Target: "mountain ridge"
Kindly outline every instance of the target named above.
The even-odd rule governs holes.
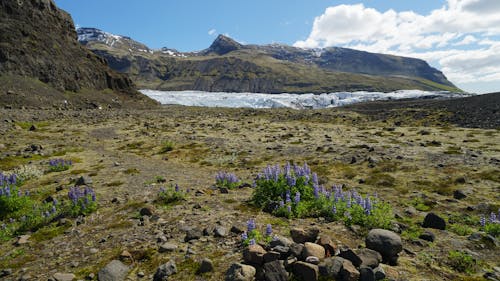
[[[225,35],[219,35],[208,48],[197,52],[180,52],[174,49],[165,48],[159,49],[125,48],[116,43],[112,43],[106,36],[117,36],[92,28],[81,28],[77,30],[79,35],[86,34],[92,31],[100,33],[79,41],[96,54],[105,58],[113,69],[130,75],[141,88],[161,90],[186,90],[278,93],[282,92],[305,93],[303,92],[319,93],[337,91],[355,91],[359,90],[387,92],[397,90],[406,89],[462,91],[456,87],[438,70],[429,66],[425,61],[419,59],[372,53],[345,48],[333,47],[321,49],[304,49],[281,44],[259,45],[244,45]],[[119,36],[123,46],[147,46],[126,36]]]

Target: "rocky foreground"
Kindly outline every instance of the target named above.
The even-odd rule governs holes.
[[[500,271],[498,261],[498,235],[486,227],[494,227],[500,202],[498,195],[500,184],[500,134],[497,129],[464,128],[448,123],[442,110],[422,109],[420,116],[399,107],[396,114],[368,115],[344,109],[309,111],[166,107],[158,110],[0,110],[0,170],[5,175],[17,174],[24,182],[10,185],[21,190],[20,196],[11,193],[9,198],[27,198],[47,207],[40,215],[28,215],[33,209],[1,213],[0,274],[4,280],[338,280],[499,280]],[[374,194],[393,209],[389,229],[372,229],[323,216],[306,218],[280,217],[261,210],[251,203],[253,179],[269,164],[307,163],[320,179],[319,183],[328,190],[333,184],[363,195]],[[217,186],[215,176],[220,171],[234,173],[242,183],[233,188]],[[25,223],[27,218],[37,217],[43,224]],[[3,191],[10,179],[4,178]],[[24,225],[37,227],[22,229]]]

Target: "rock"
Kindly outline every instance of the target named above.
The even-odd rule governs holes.
[[[426,241],[433,242],[434,242],[435,238],[435,237],[434,233],[433,233],[429,231],[426,231],[421,234],[420,234],[419,238]]]
[[[73,274],[69,273],[55,273],[53,276],[53,278],[57,281],[71,281],[77,277]]]
[[[404,211],[405,214],[412,217],[416,215],[417,215],[418,212],[415,207],[411,206],[407,207]]]
[[[200,239],[203,235],[203,231],[197,228],[193,228],[186,231],[186,235],[184,239],[185,242],[190,242],[188,241]]]
[[[231,232],[236,234],[240,234],[244,232],[244,229],[242,227],[235,225],[233,225],[230,230]]]
[[[272,248],[271,247],[271,251],[275,251],[274,252],[280,253],[280,259],[286,259],[289,255],[290,248],[289,247],[281,246],[276,246]]]
[[[225,277],[225,281],[253,281],[256,274],[256,270],[255,268],[251,266],[238,263],[233,263],[230,267],[226,272]]]
[[[262,265],[264,261],[264,255],[267,253],[265,249],[261,246],[257,244],[253,244],[255,245],[250,245],[246,248],[244,249],[243,254],[243,258],[245,263],[256,265]]]
[[[382,229],[372,229],[368,234],[365,240],[366,247],[373,250],[379,252],[382,256],[384,262],[388,262],[391,264],[396,264],[397,262],[398,253],[402,251],[403,248],[401,239],[399,235],[391,231]]]
[[[279,260],[281,256],[281,253],[274,251],[271,250],[264,254],[264,263],[273,262],[271,261]]]
[[[317,228],[310,228],[306,229],[298,228],[294,228],[290,230],[291,236],[294,242],[297,243],[313,242],[313,244],[316,240],[319,233],[319,229]]]
[[[87,185],[87,186],[92,184],[92,179],[90,177],[86,176],[81,176],[80,179],[79,177],[75,183],[76,186],[80,186]]]
[[[320,259],[324,259],[325,257],[325,249],[320,245],[314,243],[308,242],[307,241],[304,245],[304,247],[301,255],[303,260],[305,260],[307,257],[312,256],[316,257]]]
[[[120,260],[124,261],[125,260],[132,260],[133,258],[132,254],[129,252],[125,250],[120,254]]]
[[[172,243],[167,242],[161,245],[160,246],[158,252],[163,253],[167,252],[171,252],[175,251],[178,247],[177,245]]]
[[[220,187],[219,190],[221,194],[227,194],[229,193],[229,189],[225,187]]]
[[[431,212],[432,213],[428,213],[424,219],[424,221],[422,226],[425,228],[432,228],[436,229],[445,230],[446,226],[446,223],[444,219],[435,214]]]
[[[453,198],[458,199],[456,200],[460,200],[466,198],[467,196],[464,191],[460,190],[455,190],[453,193]]]
[[[175,262],[171,259],[170,261],[166,263],[161,265],[154,274],[153,281],[165,281],[169,278],[168,277],[176,273],[177,273],[177,268]]]
[[[36,131],[37,129],[37,127],[36,126],[32,124],[29,129],[29,131]]]
[[[325,236],[320,236],[320,237],[317,242],[317,244],[322,245],[325,250],[325,256],[328,257],[335,256],[337,249],[337,247],[329,237]]]
[[[214,270],[213,262],[209,259],[207,258],[205,258],[201,261],[200,266],[198,272],[202,274],[202,273],[211,272]]]
[[[387,277],[386,276],[385,272],[382,267],[379,266],[377,267],[373,270],[374,272],[375,280],[383,280]]]
[[[342,268],[340,271],[340,280],[347,281],[356,281],[359,279],[360,275],[360,273],[356,268],[350,261],[346,260],[344,260],[342,264]]]
[[[145,273],[143,271],[139,271],[137,274],[137,277],[141,278],[145,277]]]
[[[296,277],[300,280],[309,281],[313,281],[318,280],[319,274],[319,269],[317,265],[312,264],[300,261],[299,261],[293,264],[293,272]]]
[[[287,281],[288,279],[288,273],[285,268],[283,262],[284,261],[280,261],[276,260],[276,261],[269,262],[264,264],[263,268],[264,272],[264,277],[265,281]]]
[[[142,216],[152,216],[153,214],[153,212],[151,208],[149,207],[143,207],[142,209],[141,207],[140,214]]]
[[[361,267],[365,267],[376,268],[382,260],[382,257],[380,253],[376,251],[369,249],[365,248],[360,250],[359,250],[357,254],[360,259],[361,259],[362,263],[361,262]]]
[[[359,267],[362,263],[362,261],[360,257],[350,249],[346,247],[344,247],[340,249],[340,254],[339,252],[338,256],[348,260],[356,267]]]
[[[18,246],[26,244],[30,242],[29,239],[32,236],[28,235],[22,235],[20,236],[19,236],[17,241],[16,241],[15,245]]]
[[[227,229],[225,227],[221,226],[215,226],[214,230],[213,232],[215,237],[226,237],[227,235]]]
[[[305,260],[305,262],[317,265],[320,263],[320,259],[318,257],[312,256],[308,256]]]
[[[12,275],[13,271],[12,269],[8,268],[6,269],[2,269],[0,272],[0,277],[3,277]]]
[[[273,248],[277,246],[289,247],[293,242],[289,239],[285,237],[281,236],[275,236],[273,240],[270,243],[270,247]]]
[[[303,244],[293,243],[292,243],[289,248],[290,250],[289,254],[294,256],[297,257],[301,257],[301,256],[304,246]]]
[[[125,280],[126,276],[129,271],[129,267],[117,260],[113,260],[98,272],[98,280],[101,281],[120,281]]]
[[[360,281],[375,281],[375,275],[373,269],[369,267],[361,267],[359,270],[359,275],[360,273],[359,280]]]

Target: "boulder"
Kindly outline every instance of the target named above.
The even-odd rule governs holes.
[[[71,281],[75,279],[77,277],[73,274],[69,273],[55,273],[53,276],[54,280],[59,281]]]
[[[344,259],[340,257],[329,257],[324,260],[319,266],[319,271],[321,275],[331,279],[336,279],[340,276],[340,272],[343,266]]]
[[[362,262],[360,266],[362,267],[366,267],[375,268],[382,262],[382,257],[380,253],[374,250],[373,250],[365,248],[360,250],[357,253],[358,257],[360,258]]]
[[[302,258],[304,261],[307,257],[312,256],[316,257],[320,259],[324,259],[325,257],[325,249],[320,245],[314,243],[308,242],[307,241],[304,245],[304,247],[302,253]]]
[[[318,280],[319,274],[319,269],[317,265],[312,264],[300,261],[299,261],[293,264],[293,272],[296,277],[300,280],[307,281],[314,281]]]
[[[198,272],[202,274],[202,273],[211,272],[214,270],[213,262],[209,259],[208,258],[204,258],[200,263],[200,267],[198,271]]]
[[[433,242],[434,242],[435,238],[434,232],[433,234],[431,231],[425,231],[421,234],[420,234],[419,238],[426,241]]]
[[[430,212],[432,213],[428,213],[424,219],[423,225],[421,225],[425,228],[432,228],[436,229],[445,230],[446,226],[446,223],[444,219],[434,213]]]
[[[356,267],[358,267],[362,264],[362,260],[361,259],[355,252],[350,249],[346,247],[344,247],[340,249],[340,254],[339,252],[338,256],[348,260]]]
[[[352,263],[348,260],[344,260],[342,264],[342,267],[340,273],[340,280],[345,281],[356,281],[360,278],[360,273]]]
[[[200,239],[203,235],[203,231],[197,228],[191,228],[186,231],[186,235],[184,239],[185,242],[190,242],[188,241]]]
[[[305,229],[301,228],[294,228],[290,230],[291,236],[294,242],[297,243],[314,242],[316,242],[317,237],[319,233],[319,229],[317,228],[309,228]]]
[[[175,251],[178,247],[177,245],[172,243],[167,242],[159,246],[158,252],[163,253],[167,252],[171,252]]]
[[[373,269],[369,267],[361,267],[359,270],[359,275],[360,273],[359,280],[360,281],[375,281],[375,275]]]
[[[325,236],[320,236],[320,237],[316,243],[324,247],[325,249],[325,256],[328,257],[335,256],[337,249],[337,247],[329,237]]]
[[[283,262],[278,260],[274,260],[276,261],[269,262],[264,264],[263,268],[264,272],[264,277],[265,281],[287,281],[288,279],[288,273],[285,268]]]
[[[169,278],[168,277],[176,273],[177,273],[177,268],[175,262],[171,259],[170,261],[166,263],[161,265],[154,274],[153,281],[165,281]]]
[[[233,263],[230,267],[226,272],[225,277],[225,281],[253,281],[256,273],[256,269],[250,265],[246,265],[238,263]]]
[[[113,260],[109,263],[103,268],[98,272],[98,280],[101,281],[124,281],[129,271],[129,267],[121,262],[117,260]]]
[[[368,234],[365,240],[366,247],[370,249],[374,250],[378,252],[382,255],[383,261],[392,264],[396,264],[397,262],[398,253],[402,251],[403,248],[401,239],[399,235],[391,231],[382,229],[372,229]]]
[[[303,250],[304,246],[303,244],[293,243],[292,243],[289,248],[290,252],[289,251],[289,255],[292,255],[296,257],[300,258]]]
[[[258,265],[262,265],[264,261],[264,255],[267,253],[265,249],[261,246],[257,244],[253,244],[255,245],[250,245],[246,248],[244,249],[243,254],[243,258],[245,263],[249,264]]]

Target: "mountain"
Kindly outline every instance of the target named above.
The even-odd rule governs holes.
[[[110,69],[105,60],[91,52],[78,43],[74,24],[70,15],[57,7],[52,0],[33,0],[29,1],[7,0],[1,0],[0,5],[0,99],[3,104],[14,105],[41,106],[51,104],[61,104],[64,100],[73,104],[98,103],[113,103],[114,107],[124,103],[137,104],[145,103],[152,104],[151,100],[136,91],[135,85],[129,77]],[[102,95],[95,92],[103,92]]]
[[[154,50],[128,37],[115,35],[93,28],[79,28],[77,31],[80,42],[96,54],[106,59],[110,66],[117,71],[129,74],[140,88],[163,90],[197,90],[206,91],[279,93],[284,92],[299,93],[310,92],[315,93],[364,90],[371,91],[391,91],[405,89],[460,91],[438,70],[429,66],[424,60],[365,52],[345,48],[303,49],[280,44],[262,45],[244,45],[224,35],[219,35],[209,48],[196,52],[180,52],[174,49],[165,48]]]

